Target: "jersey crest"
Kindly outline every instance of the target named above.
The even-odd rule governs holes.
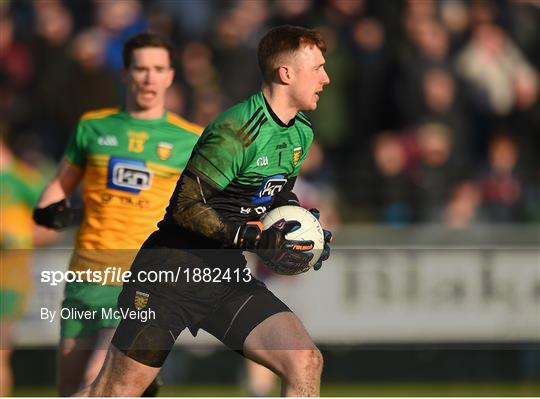
[[[296,167],[300,159],[302,152],[302,147],[297,147],[293,149],[293,157],[292,161],[293,167]]]
[[[168,159],[170,156],[172,152],[173,146],[171,143],[165,142],[160,142],[159,144],[158,142],[157,153],[159,158],[164,161]]]
[[[136,291],[136,294],[134,300],[134,304],[136,309],[140,311],[141,310],[145,308],[148,302],[149,298],[149,294],[140,291]]]

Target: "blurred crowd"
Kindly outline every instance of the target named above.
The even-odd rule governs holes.
[[[255,55],[257,41],[270,26],[293,24],[319,29],[327,40],[327,70],[332,81],[321,96],[317,112],[309,114],[317,137],[299,184],[300,195],[328,204],[331,219],[340,217],[348,222],[373,222],[399,226],[417,223],[444,223],[455,229],[482,222],[540,222],[540,0],[411,0],[407,1],[345,0],[6,0],[0,2],[0,118],[9,125],[11,143],[19,157],[41,168],[59,161],[77,118],[85,111],[122,104],[121,49],[125,40],[137,31],[152,30],[170,38],[176,47],[176,80],[168,95],[168,109],[204,126],[224,109],[257,91],[261,84]]]

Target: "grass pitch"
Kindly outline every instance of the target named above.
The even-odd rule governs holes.
[[[349,397],[485,397],[535,397],[540,396],[540,382],[536,383],[509,384],[502,384],[484,383],[480,384],[462,383],[399,383],[377,384],[323,384],[320,396]],[[169,386],[162,387],[159,397],[241,397],[246,395],[246,391],[238,385],[185,385]],[[21,387],[15,389],[14,396],[52,397],[57,395],[54,387]],[[278,390],[273,393],[278,396]]]

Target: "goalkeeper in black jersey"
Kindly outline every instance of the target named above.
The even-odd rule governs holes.
[[[325,43],[317,31],[291,26],[282,26],[270,30],[259,43],[258,58],[264,81],[262,91],[219,115],[203,132],[177,185],[158,230],[149,237],[141,249],[131,269],[134,276],[169,270],[175,281],[148,282],[136,278],[124,285],[117,306],[133,315],[152,309],[154,317],[124,317],[116,331],[108,356],[97,380],[79,395],[114,396],[138,396],[155,377],[181,331],[187,327],[194,336],[200,328],[206,330],[232,349],[252,360],[269,368],[282,378],[282,394],[289,396],[319,396],[322,357],[303,325],[290,309],[249,273],[242,250],[254,251],[279,273],[294,274],[305,269],[312,257],[312,242],[286,240],[285,235],[299,225],[296,221],[278,223],[263,232],[259,218],[273,207],[298,203],[292,189],[313,138],[310,122],[302,112],[316,110],[320,93],[330,80],[324,68]],[[315,270],[328,258],[330,248],[326,245]]]

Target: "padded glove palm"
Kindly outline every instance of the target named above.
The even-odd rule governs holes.
[[[309,263],[313,257],[313,253],[309,252],[313,249],[313,241],[291,240],[284,238],[288,233],[300,228],[300,223],[296,221],[286,221],[282,219],[273,224],[270,228],[263,230],[261,222],[249,222],[239,228],[237,244],[240,248],[245,249],[252,250],[260,256],[271,269],[278,273],[290,275],[301,273],[309,269]]]

